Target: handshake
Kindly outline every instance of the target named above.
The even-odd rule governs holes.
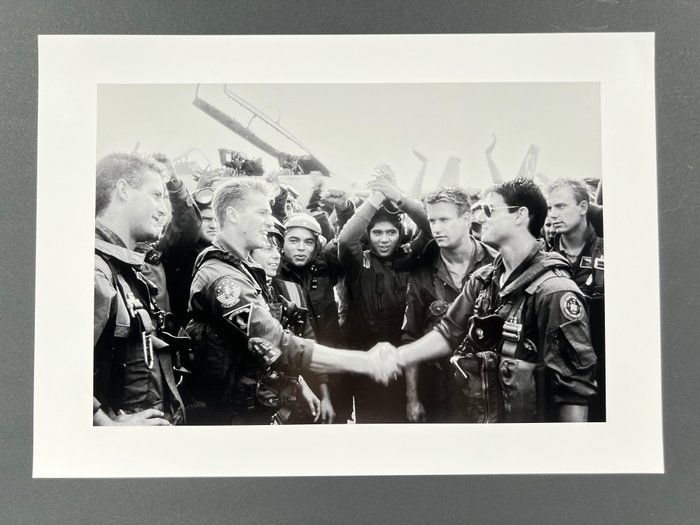
[[[402,373],[406,365],[398,349],[389,343],[381,342],[372,347],[366,354],[369,366],[366,374],[375,381],[385,386],[399,377]]]

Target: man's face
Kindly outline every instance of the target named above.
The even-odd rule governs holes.
[[[129,187],[129,198],[125,213],[129,220],[131,234],[136,242],[154,241],[161,229],[166,212],[164,201],[164,186],[161,176],[153,170],[146,170],[143,175],[143,182],[139,188]]]
[[[267,276],[271,278],[277,276],[281,258],[280,250],[276,246],[268,244],[266,247],[256,249],[251,251],[251,256],[264,270]]]
[[[551,217],[548,214],[545,220],[544,227],[544,232],[546,240],[550,246],[552,245],[556,231],[555,231]]]
[[[213,241],[218,230],[213,210],[210,208],[206,208],[200,212],[202,220],[199,239],[201,242],[210,243]]]
[[[312,232],[306,228],[294,227],[287,231],[285,235],[283,250],[286,260],[295,267],[303,267],[310,263],[313,257],[316,246],[316,238]]]
[[[549,216],[552,222],[552,227],[557,234],[565,234],[572,231],[582,223],[586,221],[586,215],[588,207],[586,202],[577,203],[574,196],[572,189],[568,187],[560,187],[553,190],[547,197],[547,202],[549,210]]]
[[[459,246],[469,234],[471,220],[470,219],[470,214],[459,215],[457,206],[453,204],[444,202],[438,202],[438,203],[426,205],[426,213],[430,226],[432,235],[437,245],[442,249],[451,249]]]
[[[244,242],[244,249],[251,250],[264,247],[268,245],[268,241],[267,237],[270,230],[274,227],[274,223],[269,202],[264,194],[257,191],[252,191],[248,193],[244,202],[237,210],[237,229],[236,234],[240,236]]]
[[[486,198],[485,202],[491,209],[491,216],[485,218],[485,222],[482,225],[482,233],[481,240],[486,243],[492,246],[498,247],[502,246],[515,231],[515,224],[516,214],[511,212],[516,208],[509,208],[500,194],[493,192]]]
[[[398,246],[400,233],[397,227],[389,221],[379,221],[373,225],[369,233],[370,243],[373,249],[378,256],[383,258],[391,256]]]

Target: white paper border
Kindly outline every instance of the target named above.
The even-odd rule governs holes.
[[[230,476],[663,472],[661,397],[653,34],[609,34],[322,36],[39,36],[39,103],[34,438],[34,477]],[[513,425],[375,425],[256,427],[93,428],[91,422],[94,189],[97,83],[195,83],[565,82],[599,82],[601,86],[602,154],[605,202],[608,423]],[[236,69],[221,67],[235,60]]]

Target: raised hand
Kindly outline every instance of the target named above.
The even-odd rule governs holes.
[[[392,201],[397,202],[401,200],[401,192],[396,185],[385,179],[377,177],[367,184],[367,189],[381,193],[386,198]]]
[[[323,193],[322,198],[325,203],[335,207],[340,210],[345,210],[350,204],[348,200],[348,195],[344,190],[328,189]]]
[[[374,172],[375,177],[384,179],[395,185],[397,184],[395,172],[393,170],[389,165],[385,164],[379,164],[375,169],[375,174]]]
[[[222,170],[214,170],[208,167],[208,168],[199,171],[197,182],[196,190],[204,188],[212,187],[221,180]]]

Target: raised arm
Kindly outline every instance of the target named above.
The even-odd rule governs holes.
[[[357,272],[362,267],[363,249],[361,240],[363,235],[366,231],[373,216],[374,216],[384,199],[384,194],[373,191],[365,202],[349,220],[341,232],[338,237],[338,248],[339,260],[345,269],[347,275]]]
[[[201,227],[201,216],[183,182],[177,175],[170,161],[163,154],[156,154],[152,157],[163,166],[163,172],[167,174],[168,178],[166,186],[171,207],[172,218],[166,226],[163,234],[156,244],[156,249],[167,256],[188,250],[198,241]]]

